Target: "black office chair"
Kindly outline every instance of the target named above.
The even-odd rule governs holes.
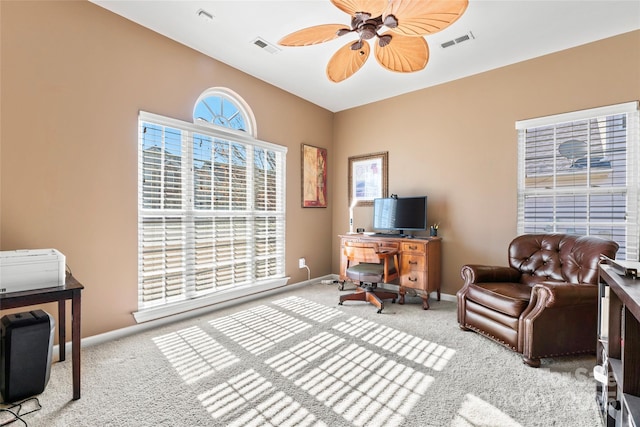
[[[389,283],[398,278],[398,250],[386,250],[380,251],[377,243],[369,242],[345,242],[344,251],[347,261],[345,275],[357,285],[354,293],[340,296],[340,306],[346,300],[366,301],[378,308],[377,312],[381,313],[384,307],[383,299],[392,299],[393,304],[399,295],[393,292],[378,289],[378,283]]]

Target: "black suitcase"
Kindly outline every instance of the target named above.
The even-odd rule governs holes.
[[[42,393],[47,385],[49,379],[52,356],[52,349],[54,333],[54,320],[43,309],[26,312],[6,315],[0,319],[0,393],[5,403],[10,403]]]

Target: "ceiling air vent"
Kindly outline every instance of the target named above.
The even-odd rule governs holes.
[[[441,48],[446,48],[459,44],[468,40],[475,39],[475,38],[472,32],[468,32],[468,33],[454,39],[441,43]]]
[[[260,48],[265,50],[267,52],[274,54],[280,51],[280,49],[274,45],[270,43],[259,37],[255,39],[254,39],[252,43]]]

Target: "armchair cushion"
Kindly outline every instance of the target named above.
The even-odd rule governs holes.
[[[486,307],[490,307],[494,310],[517,318],[527,307],[529,303],[531,292],[531,286],[508,282],[491,282],[478,284],[469,288],[466,298]]]

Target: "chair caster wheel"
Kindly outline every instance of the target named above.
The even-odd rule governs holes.
[[[395,303],[396,301],[396,299],[392,299],[392,301],[390,302]]]
[[[381,314],[382,313],[382,309],[380,309],[376,311],[378,312],[376,313]]]
[[[343,304],[343,303],[341,300],[338,304],[342,306]]]

